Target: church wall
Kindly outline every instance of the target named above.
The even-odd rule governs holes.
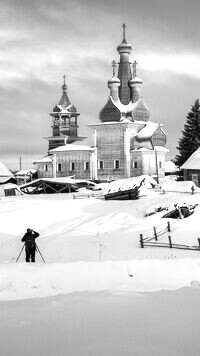
[[[38,178],[52,178],[53,176],[53,167],[51,163],[50,164],[48,163],[49,164],[42,163],[38,163],[37,166]]]
[[[84,152],[78,151],[76,152],[69,152],[66,154],[61,154],[57,153],[56,156],[56,177],[63,177],[67,176],[76,175],[77,178],[84,179],[90,179],[90,167],[91,153],[89,152]],[[52,178],[53,176],[53,165],[51,164],[43,164],[39,163],[41,164],[37,164],[38,178]],[[85,163],[88,162],[87,164]]]
[[[156,157],[155,152],[156,151],[153,150],[149,151],[135,151],[131,152],[131,163],[130,161],[131,167],[131,175],[132,177],[136,176],[143,175],[143,174],[152,176],[153,175],[157,175],[156,162]],[[157,152],[158,172],[159,178],[163,178],[165,175],[164,165],[165,163],[165,152]]]
[[[67,176],[74,175],[78,178],[83,179],[90,179],[90,163],[89,165],[90,159],[90,152],[84,152],[79,151],[75,152],[70,152],[66,154],[61,154],[57,153],[57,159],[56,161],[57,165],[57,169],[56,176],[59,177],[63,177]],[[58,165],[61,164],[61,171],[58,171]],[[88,166],[87,168],[89,169],[86,169],[86,162],[88,162]]]
[[[124,144],[124,130],[121,124],[109,125],[103,125],[98,127],[96,137],[96,145],[98,149],[97,151],[98,169],[98,178],[108,178],[108,176],[119,178],[124,178],[125,170]],[[119,168],[115,168],[114,164],[116,160],[119,161]],[[100,169],[100,161],[103,161],[103,169]]]

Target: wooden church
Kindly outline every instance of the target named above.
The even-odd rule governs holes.
[[[132,46],[126,42],[126,26],[123,24],[123,37],[122,42],[117,48],[120,58],[117,72],[117,64],[113,60],[113,76],[108,82],[108,86],[110,93],[108,100],[99,115],[99,122],[87,125],[91,128],[93,135],[93,146],[88,146],[73,144],[77,141],[85,139],[78,136],[78,113],[75,107],[71,103],[67,94],[67,88],[65,81],[62,87],[63,93],[59,103],[50,114],[53,120],[52,129],[52,136],[47,138],[49,145],[48,156],[47,156],[36,162],[39,177],[58,177],[74,175],[78,178],[91,179],[112,179],[127,178],[145,174],[162,178],[165,174],[165,156],[168,151],[165,147],[166,143],[166,135],[161,124],[150,121],[150,112],[142,97],[141,91],[142,83],[142,79],[137,76],[136,60],[131,66],[130,55],[132,51]]]

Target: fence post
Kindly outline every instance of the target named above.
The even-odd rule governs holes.
[[[200,250],[200,238],[198,238],[199,248]]]
[[[169,242],[169,247],[172,248],[172,244],[171,237],[170,235],[168,236]]]
[[[171,232],[171,229],[170,222],[167,222],[167,228],[168,232]]]
[[[144,248],[143,238],[143,234],[140,234],[140,244],[141,248]]]
[[[156,242],[158,240],[157,236],[156,227],[153,227],[154,231],[154,235]]]

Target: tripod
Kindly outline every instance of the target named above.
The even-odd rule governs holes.
[[[35,244],[35,248],[36,250],[40,255],[44,263],[45,263],[45,261],[42,255],[40,250],[37,245],[38,244]],[[25,246],[25,242],[16,260],[17,263],[19,259]]]
[[[37,245],[36,243],[36,250],[40,255],[44,263],[45,263],[45,261],[38,246]]]
[[[17,263],[19,259],[23,250],[25,246],[25,242],[16,260]]]

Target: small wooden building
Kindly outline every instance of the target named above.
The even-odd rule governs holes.
[[[35,179],[37,179],[37,171],[34,169],[28,169],[26,170],[21,170],[15,173],[15,177],[18,185],[24,184],[31,181]]]
[[[183,170],[183,176],[185,181],[193,181],[199,188],[200,186],[200,148],[198,148],[186,161],[186,162],[179,168]]]
[[[76,176],[76,178],[89,179],[97,179],[96,154],[96,149],[85,145],[80,145],[69,144],[62,146],[60,146],[49,151],[49,155],[33,163],[37,165],[38,178],[54,178],[72,176]]]

